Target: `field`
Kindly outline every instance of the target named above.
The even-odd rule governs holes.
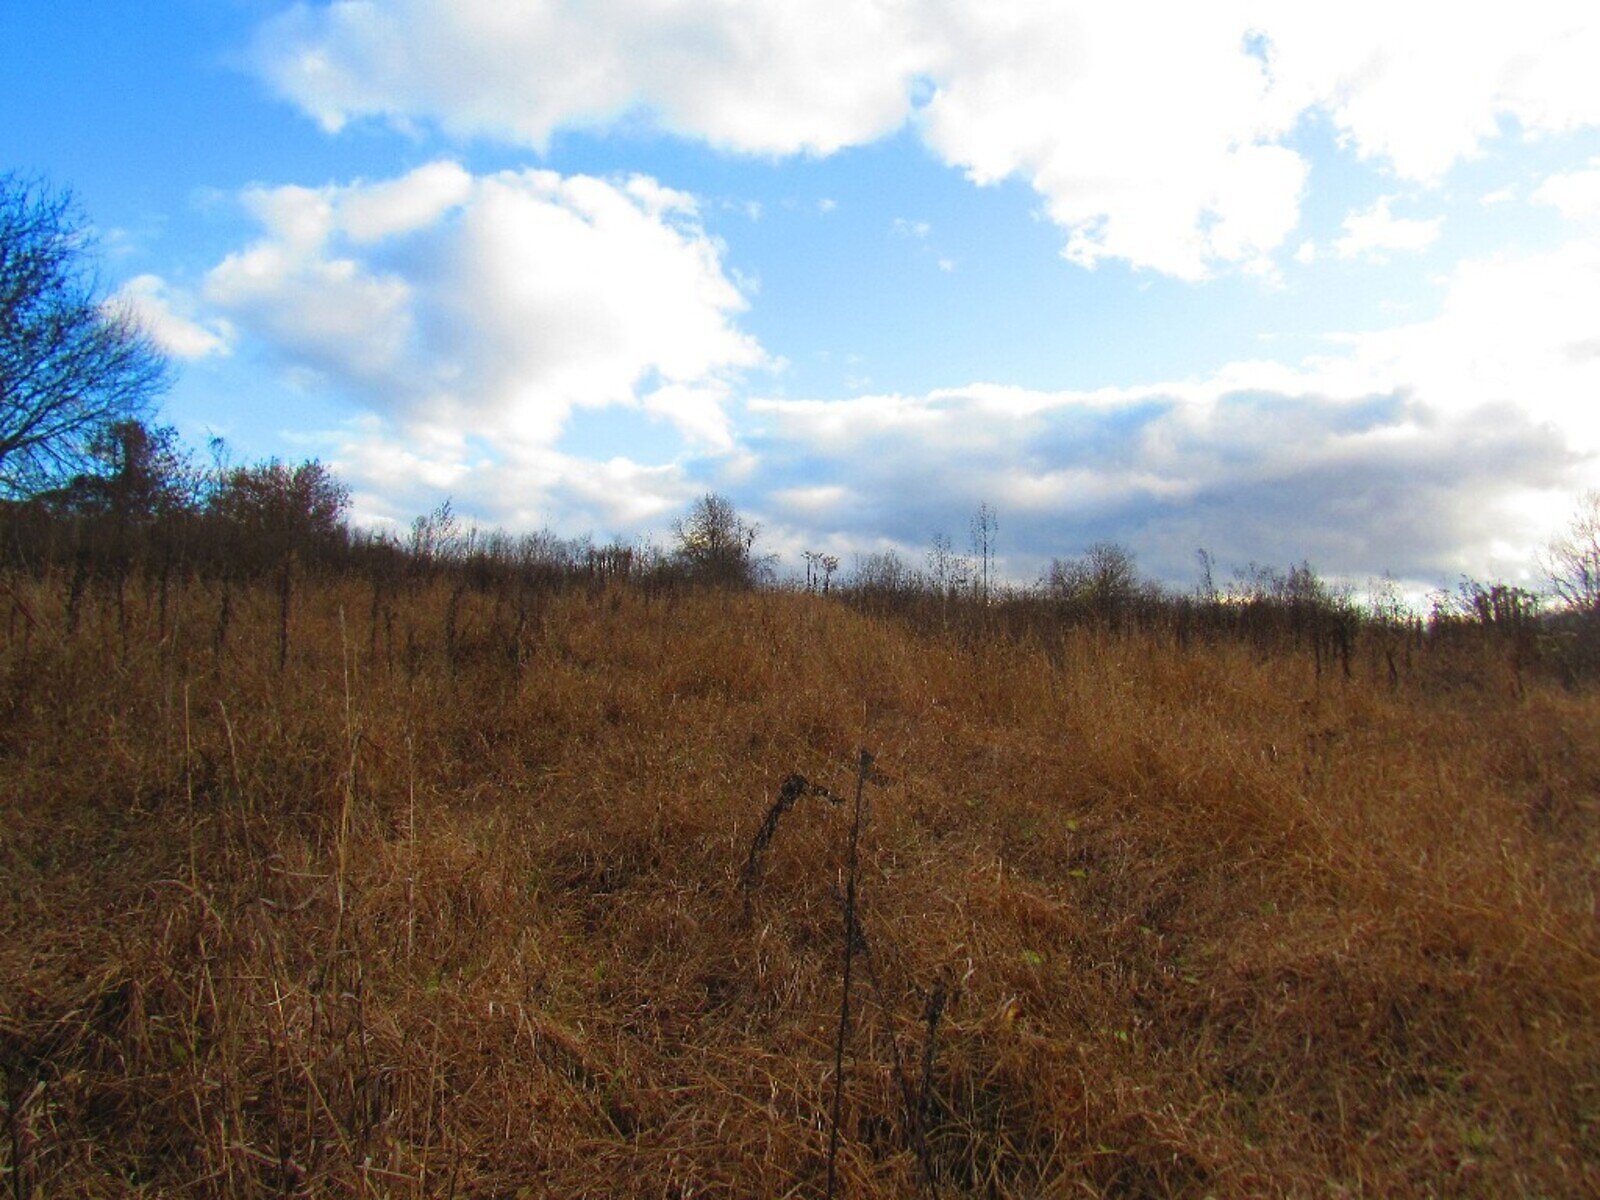
[[[835,1169],[840,1196],[1594,1196],[1600,1186],[1600,695],[1525,666],[1511,643],[1367,630],[1339,664],[1305,644],[1092,623],[1013,629],[981,612],[944,627],[814,594],[606,584],[480,588],[445,574],[381,587],[355,574],[254,583],[200,577],[81,582],[56,569],[0,577],[0,1059],[6,1075],[0,1182],[14,1196],[822,1196],[828,1190],[848,895],[858,913]],[[851,876],[850,837],[861,750],[875,754]]]

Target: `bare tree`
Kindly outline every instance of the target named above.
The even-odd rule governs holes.
[[[1135,557],[1131,550],[1117,543],[1097,542],[1089,547],[1081,558],[1052,561],[1046,582],[1050,592],[1058,598],[1102,610],[1114,610],[1131,601],[1137,596],[1140,586]]]
[[[838,557],[824,552],[807,550],[802,552],[802,558],[806,565],[806,588],[808,592],[819,591],[827,595],[831,588],[831,578],[840,566]]]
[[[857,591],[884,594],[896,594],[909,591],[918,586],[918,576],[910,570],[896,551],[890,549],[858,556],[855,567],[853,585]]]
[[[695,579],[718,584],[753,585],[770,573],[772,559],[754,554],[754,545],[759,533],[759,525],[745,521],[726,497],[711,492],[694,503],[686,517],[674,523],[673,532],[678,544],[674,557]]]
[[[1204,548],[1200,548],[1195,551],[1200,571],[1200,577],[1196,587],[1196,597],[1204,603],[1217,603],[1220,594],[1214,579],[1214,560],[1210,551]]]
[[[950,597],[964,590],[972,579],[972,565],[970,560],[954,551],[952,541],[949,535],[943,532],[932,535],[931,547],[927,555],[927,569],[934,588],[942,596]]]
[[[1586,612],[1600,612],[1600,490],[1590,490],[1583,495],[1567,532],[1550,543],[1544,563],[1554,593],[1568,608]]]
[[[90,262],[92,245],[83,219],[69,195],[6,174],[0,177],[0,496],[31,496],[96,468],[93,445],[117,424],[141,418],[168,381],[166,358],[128,312],[102,302]]]
[[[831,579],[838,570],[840,565],[839,557],[828,554],[822,554],[818,560],[818,565],[820,569],[822,578],[821,586],[824,594],[831,593]]]
[[[989,596],[991,573],[994,560],[995,544],[998,531],[998,518],[992,507],[984,501],[973,516],[971,526],[973,555],[979,561],[981,598],[986,602]]]

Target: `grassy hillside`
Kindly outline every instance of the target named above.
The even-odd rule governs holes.
[[[836,1169],[844,1196],[1583,1196],[1600,1194],[1600,698],[1526,674],[1507,644],[1361,646],[1347,677],[1293,646],[1087,628],[985,634],[981,618],[948,633],[808,595],[605,587],[480,591],[444,578],[378,592],[358,578],[295,582],[286,625],[278,585],[185,581],[83,585],[49,572],[0,578],[0,1057],[6,1074],[0,1181],[16,1196],[345,1194],[395,1196],[818,1196],[825,1193],[840,999],[850,804],[800,796],[749,873],[752,842],[791,772],[851,800],[859,750],[878,756],[860,837],[860,920]]]

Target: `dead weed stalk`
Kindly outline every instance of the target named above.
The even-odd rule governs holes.
[[[844,930],[839,1017],[835,1029],[834,1084],[830,1110],[826,1194],[831,1198],[838,1194],[838,1159],[841,1135],[845,1055],[851,1039],[853,982],[856,959],[860,957],[879,1008],[888,1022],[892,1072],[904,1107],[905,1127],[928,1194],[938,1197],[937,1176],[927,1137],[927,1121],[935,1105],[932,1092],[938,1025],[952,994],[943,973],[928,994],[922,1018],[927,1030],[921,1060],[921,1076],[913,1088],[893,1025],[894,1010],[885,993],[863,923],[860,907],[860,838],[864,817],[866,783],[884,786],[890,781],[874,768],[875,756],[864,748],[859,753],[847,850],[844,893],[840,897]],[[844,797],[793,772],[781,784],[779,793],[753,839],[741,878],[745,919],[749,921],[753,888],[759,880],[764,862],[782,817],[807,795],[817,796],[836,806],[844,804]]]

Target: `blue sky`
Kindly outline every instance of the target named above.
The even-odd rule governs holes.
[[[936,532],[961,542],[980,502],[998,512],[1001,569],[1021,582],[1102,538],[1127,542],[1152,574],[1185,583],[1201,546],[1227,568],[1303,559],[1354,585],[1387,573],[1417,592],[1467,575],[1521,578],[1600,471],[1600,29],[1591,3],[1500,5],[1469,21],[1459,6],[814,0],[760,3],[178,0],[156,5],[19,0],[0,8],[0,166],[70,187],[100,232],[106,288],[137,309],[181,368],[162,415],[195,444],[222,433],[240,457],[322,457],[352,485],[360,521],[404,524],[444,499],[487,525],[657,539],[698,494],[730,494],[793,569],[803,548],[853,556],[893,548],[917,566]]]

